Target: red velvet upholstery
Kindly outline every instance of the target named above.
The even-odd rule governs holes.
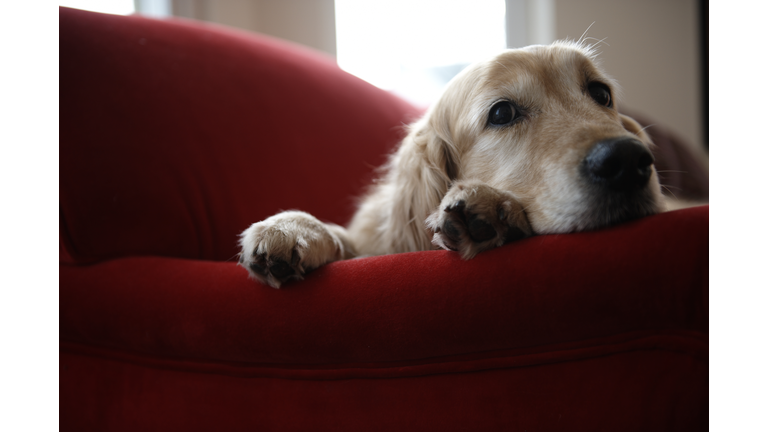
[[[121,17],[63,9],[60,14],[61,147],[60,162],[63,169],[60,181],[63,259],[74,263],[131,255],[156,255],[226,261],[236,252],[237,235],[250,224],[296,205],[322,219],[344,224],[354,211],[354,198],[371,179],[372,168],[382,164],[389,149],[404,135],[402,125],[418,117],[419,111],[399,99],[339,70],[332,60],[296,46],[235,31],[176,21],[163,22],[135,17]]]
[[[530,238],[463,261],[453,252],[435,251],[375,257],[332,263],[279,291],[256,284],[230,259],[237,251],[237,234],[251,223],[283,209],[298,208],[339,224],[347,221],[354,209],[354,200],[418,109],[341,71],[325,57],[279,41],[198,24],[60,10],[61,147],[60,152],[60,421],[62,430],[420,430],[591,430],[620,431],[705,430],[708,416],[708,207],[702,207],[658,215],[596,232]]]

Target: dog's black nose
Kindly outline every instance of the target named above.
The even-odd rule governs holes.
[[[583,172],[593,183],[601,185],[618,192],[628,192],[645,186],[650,178],[654,159],[650,151],[640,141],[630,138],[620,138],[600,141],[589,152],[583,162]]]

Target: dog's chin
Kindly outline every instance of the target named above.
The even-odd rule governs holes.
[[[632,195],[620,194],[603,194],[594,198],[583,218],[588,222],[583,226],[576,230],[580,231],[592,230],[627,222],[658,213],[662,210],[662,205],[660,201],[650,193],[637,193]]]
[[[549,209],[545,209],[540,213],[528,214],[529,219],[536,234],[560,234],[585,231],[592,231],[646,217],[663,211],[663,203],[659,194],[654,194],[648,187],[630,194],[624,193],[599,192],[591,191],[586,198],[576,203],[555,206]]]

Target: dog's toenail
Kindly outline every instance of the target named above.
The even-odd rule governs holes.
[[[291,266],[287,263],[283,261],[277,261],[269,267],[270,273],[276,278],[281,279],[289,276],[293,274],[294,272]]]
[[[456,202],[447,206],[444,211],[447,212],[451,212],[458,209],[462,209],[464,208],[466,204],[464,200],[460,200]]]

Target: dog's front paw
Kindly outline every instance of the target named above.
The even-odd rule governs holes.
[[[290,280],[301,280],[306,273],[324,264],[341,259],[345,256],[344,246],[332,229],[341,227],[326,225],[307,213],[296,211],[288,211],[273,216],[261,222],[255,223],[241,234],[240,244],[242,249],[238,263],[249,271],[250,276],[275,288]]]
[[[497,247],[509,242],[533,235],[533,231],[522,206],[512,194],[491,187],[479,181],[465,181],[454,184],[443,199],[438,209],[427,218],[426,224],[434,233],[432,243],[442,248],[460,252],[464,259],[470,259],[482,251]]]

